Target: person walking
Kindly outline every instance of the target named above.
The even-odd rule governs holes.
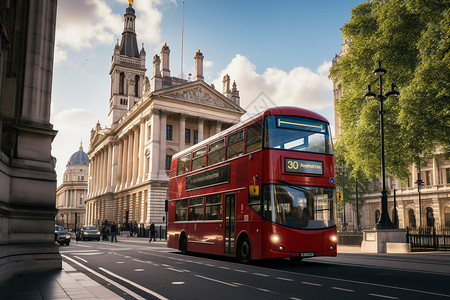
[[[111,236],[111,241],[112,243],[115,239],[115,242],[117,242],[116,231],[117,233],[117,228],[114,222],[111,225],[111,230],[110,228]]]
[[[150,228],[150,238],[149,242],[151,242],[153,238],[154,241],[156,241],[155,233],[156,231],[155,232],[155,227],[154,223],[151,223]]]

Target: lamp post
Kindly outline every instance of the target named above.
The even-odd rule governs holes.
[[[400,95],[399,91],[394,90],[394,84],[392,84],[392,90],[387,93],[383,96],[382,81],[382,76],[386,74],[387,70],[381,67],[381,61],[378,61],[379,67],[371,73],[379,77],[380,92],[378,95],[370,91],[370,84],[368,87],[368,92],[363,96],[369,99],[378,97],[380,104],[380,112],[379,110],[380,118],[381,147],[381,163],[382,181],[381,204],[381,215],[378,221],[375,225],[375,229],[394,229],[395,225],[391,221],[388,213],[387,204],[387,193],[386,189],[385,168],[385,161],[384,138],[384,115],[383,104],[384,100],[388,97],[395,97]]]

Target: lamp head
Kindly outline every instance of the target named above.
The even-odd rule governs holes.
[[[368,92],[363,95],[363,97],[367,98],[368,99],[372,99],[376,97],[377,95],[373,92],[371,92],[371,88],[369,84],[368,87]]]
[[[381,67],[381,62],[380,60],[378,61],[379,67],[372,72],[374,75],[379,76],[385,75],[387,72],[387,70]]]
[[[390,98],[398,97],[400,94],[401,93],[396,90],[395,89],[395,84],[392,84],[391,87],[391,92],[390,90],[387,94],[386,92],[386,97],[392,97]]]

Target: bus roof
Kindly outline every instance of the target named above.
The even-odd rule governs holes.
[[[278,107],[274,107],[267,109],[244,121],[236,124],[227,129],[216,134],[200,142],[173,155],[173,158],[177,158],[186,154],[196,149],[198,149],[223,136],[224,137],[235,130],[253,123],[262,119],[267,116],[274,115],[284,115],[299,116],[319,120],[324,122],[329,123],[327,119],[321,115],[317,113],[303,108],[290,106],[280,106]]]

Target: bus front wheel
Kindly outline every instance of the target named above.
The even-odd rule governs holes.
[[[187,239],[185,234],[182,234],[181,238],[180,239],[179,245],[179,249],[182,254],[186,254],[187,252]]]
[[[250,242],[248,238],[249,237],[244,237],[239,240],[237,251],[238,251],[237,254],[239,261],[244,264],[248,264],[250,262],[251,256],[251,249]]]

